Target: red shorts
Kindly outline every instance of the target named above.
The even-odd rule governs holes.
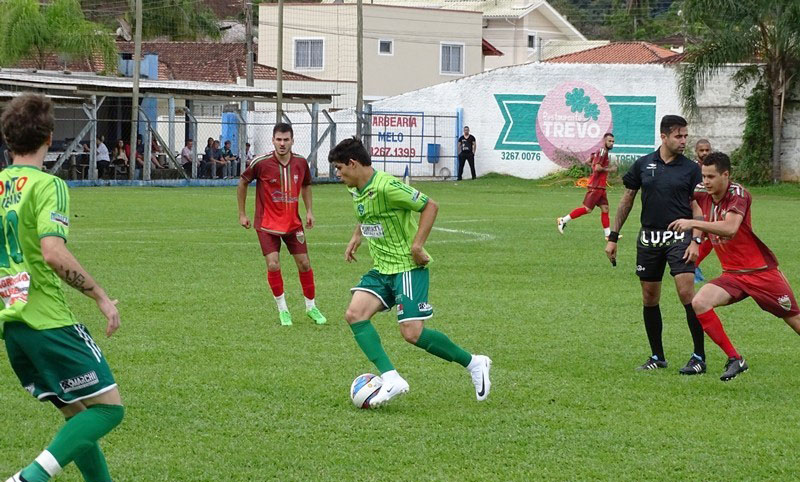
[[[733,303],[740,301],[750,296],[762,309],[771,313],[777,317],[783,318],[800,314],[800,310],[790,285],[779,269],[769,269],[761,271],[737,274],[731,273],[723,273],[719,278],[713,279],[711,283],[723,289],[734,299]]]
[[[608,201],[605,189],[590,189],[585,196],[583,203],[584,206],[591,209],[597,206],[608,205]]]
[[[308,251],[303,228],[296,231],[281,235],[274,234],[259,230],[257,232],[263,255],[265,256],[271,253],[280,251],[281,245],[281,239],[285,243],[290,254],[294,255],[299,254],[306,254]]]

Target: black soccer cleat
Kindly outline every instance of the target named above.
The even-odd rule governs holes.
[[[643,364],[635,369],[641,371],[653,370],[663,368],[667,368],[668,365],[666,360],[659,360],[651,357]]]
[[[744,372],[748,370],[748,366],[746,362],[743,358],[738,359],[734,358],[729,358],[725,366],[725,372],[721,375],[720,380],[724,381],[728,381],[734,378],[739,374]]]
[[[685,366],[679,369],[679,373],[683,375],[695,375],[702,374],[706,372],[706,363],[693,355],[689,360]]]

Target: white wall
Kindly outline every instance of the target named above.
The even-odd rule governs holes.
[[[566,85],[587,86],[600,92],[590,100],[597,103],[604,115],[612,110],[611,120],[618,145],[612,153],[618,158],[632,160],[659,145],[658,124],[663,114],[682,114],[677,89],[677,73],[675,68],[656,65],[608,65],[535,63],[497,69],[470,77],[408,93],[376,102],[372,109],[415,112],[455,112],[459,107],[464,109],[464,122],[477,138],[476,169],[479,175],[494,172],[526,178],[539,178],[560,169],[556,152],[550,156],[535,142],[539,136],[534,133],[543,127],[535,112],[536,103],[562,101],[551,96],[549,100],[540,98],[557,87]],[[721,76],[711,80],[699,100],[702,115],[690,120],[690,145],[701,137],[709,138],[714,148],[728,152],[740,145],[744,119],[744,95],[734,93],[729,78],[732,67]],[[800,111],[789,111],[784,130],[783,157],[783,179],[800,181]],[[515,111],[508,122],[503,114],[505,108]],[[558,142],[578,142],[576,134],[571,141],[566,134]],[[501,138],[507,141],[522,140],[522,145],[505,142]],[[606,107],[596,96],[605,98]],[[604,125],[600,125],[594,129],[602,131]]]

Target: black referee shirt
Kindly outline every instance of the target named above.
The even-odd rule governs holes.
[[[623,182],[626,188],[633,190],[642,190],[642,197],[641,224],[643,228],[666,230],[669,224],[676,219],[685,218],[692,219],[691,200],[695,188],[702,180],[701,170],[698,165],[683,155],[678,155],[671,163],[665,163],[660,157],[660,151],[657,150],[638,159],[623,177]]]

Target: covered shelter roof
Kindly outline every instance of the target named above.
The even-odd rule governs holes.
[[[133,97],[133,79],[125,77],[111,77],[92,74],[69,74],[61,72],[52,72],[2,69],[0,73],[0,90],[13,91],[35,91],[51,95],[85,98],[92,95],[115,97]],[[140,79],[139,84],[139,95],[143,97],[192,99],[199,100],[273,102],[277,102],[277,91],[273,88],[267,88],[205,82]],[[298,91],[283,91],[283,103],[327,104],[331,102],[332,95]]]

